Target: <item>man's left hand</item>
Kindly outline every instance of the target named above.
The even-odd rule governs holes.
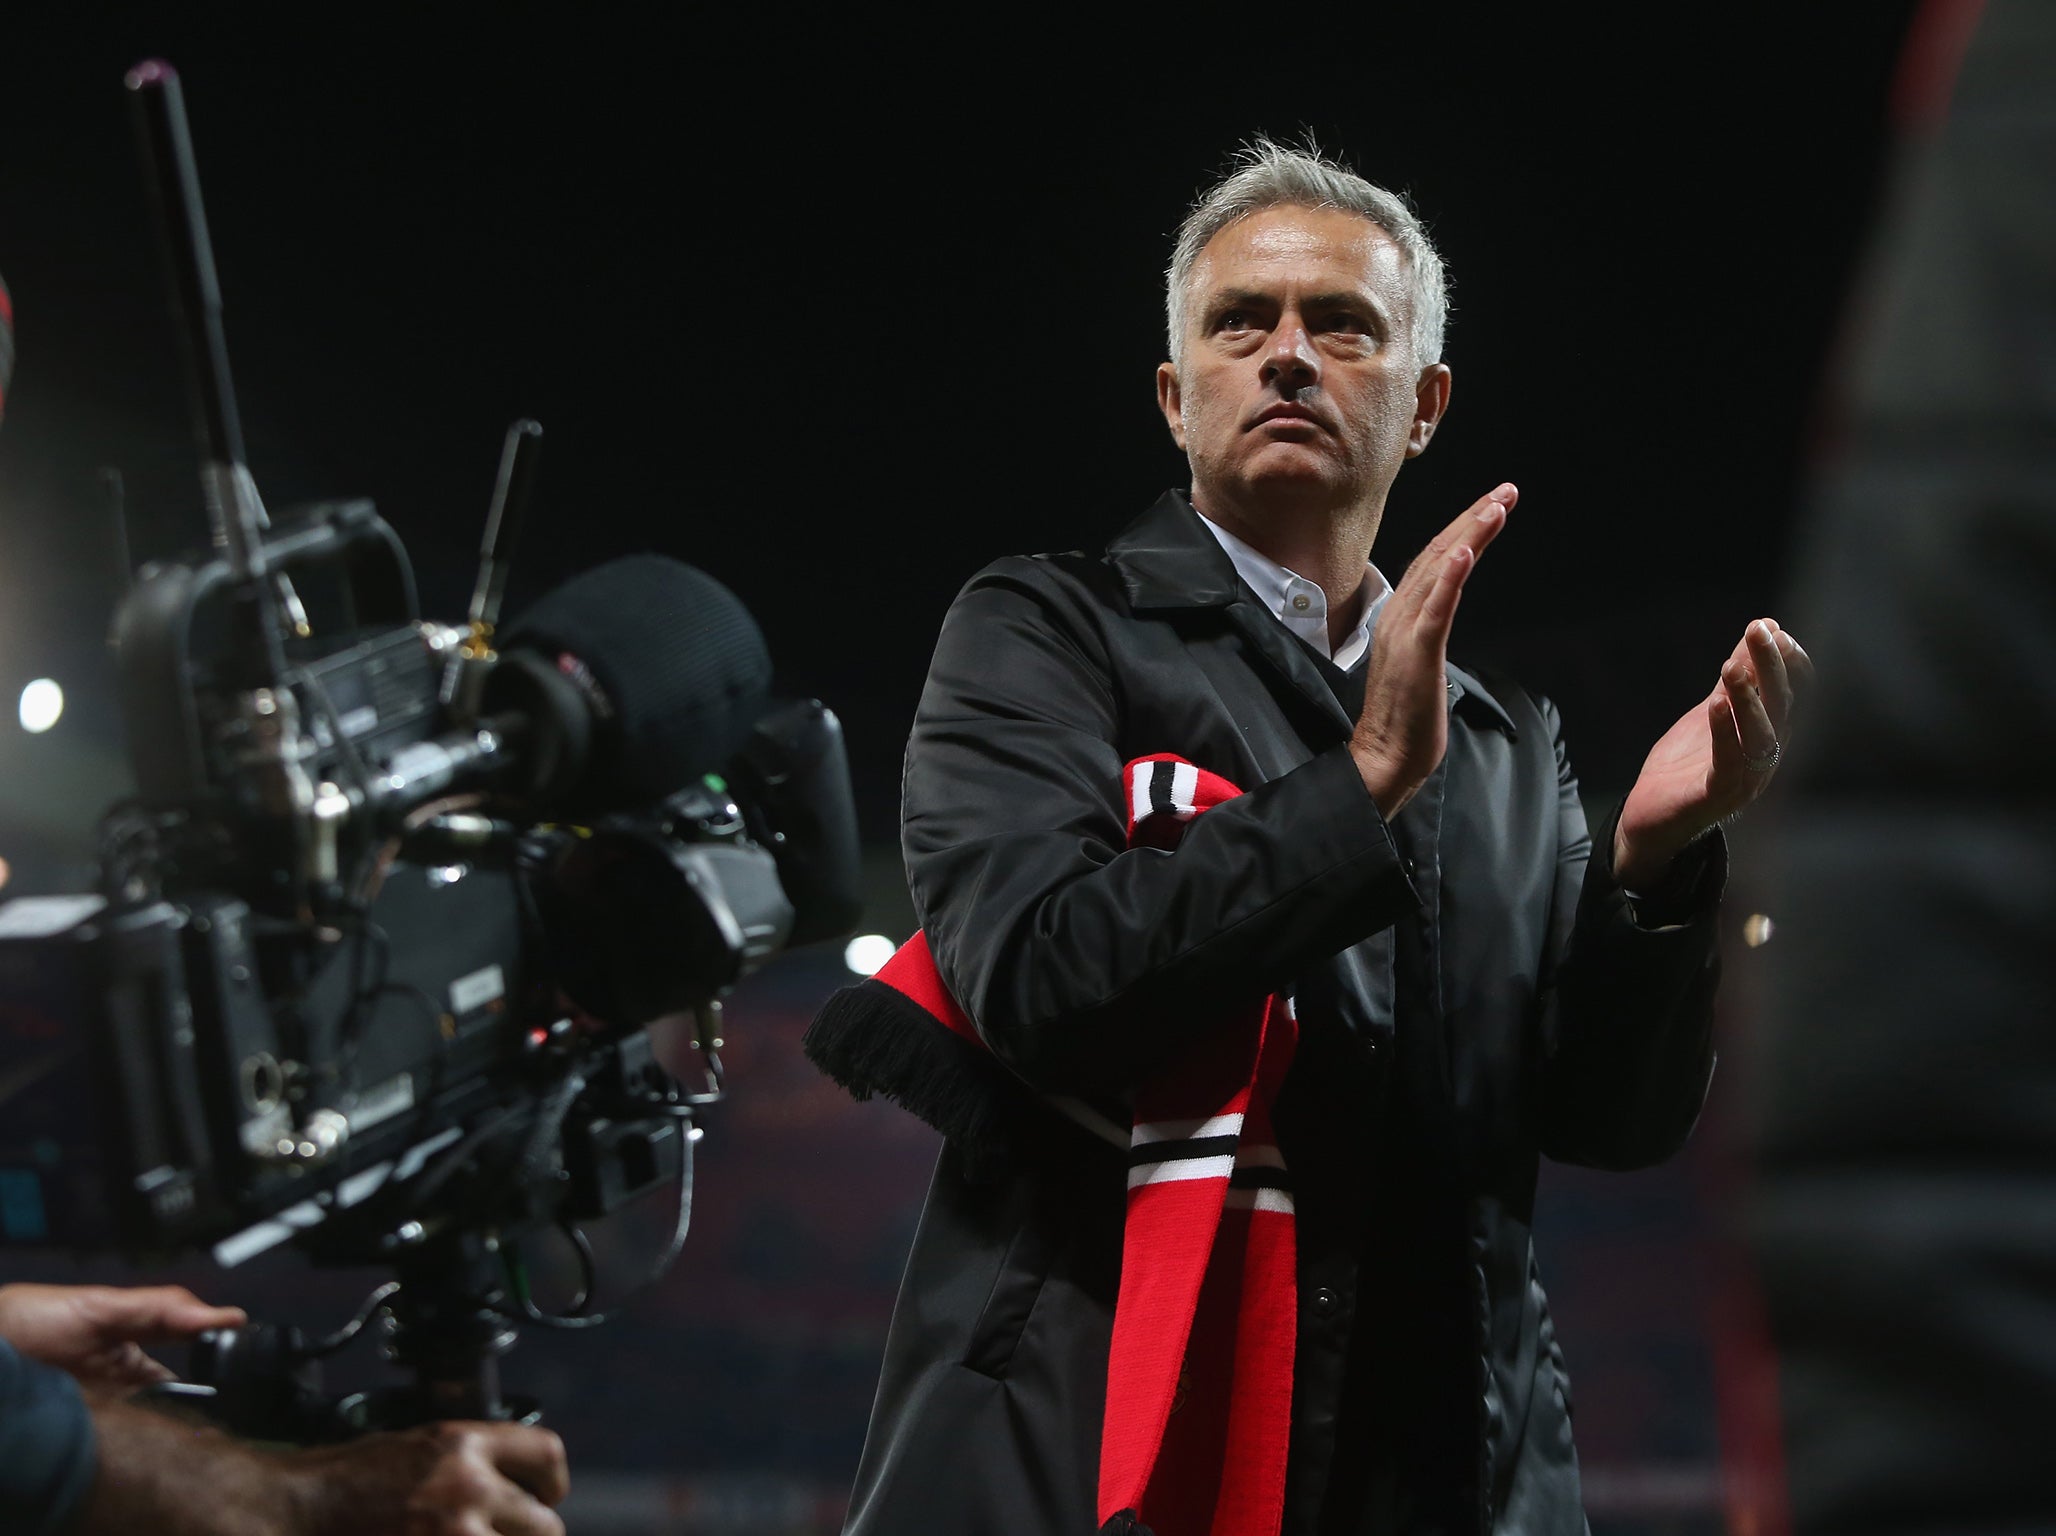
[[[15,1284],[0,1287],[0,1335],[23,1355],[66,1371],[78,1379],[90,1399],[108,1400],[172,1378],[173,1372],[144,1352],[143,1345],[188,1339],[210,1329],[237,1328],[248,1322],[241,1308],[208,1306],[182,1286],[120,1288],[96,1285],[74,1286]]]
[[[1674,857],[1703,833],[1753,802],[1771,782],[1789,732],[1795,698],[1810,685],[1814,668],[1804,649],[1771,618],[1753,621],[1724,665],[1712,693],[1678,720],[1652,748],[1623,807],[1615,834],[1614,869],[1619,883],[1630,890],[1649,891],[1659,886]]]

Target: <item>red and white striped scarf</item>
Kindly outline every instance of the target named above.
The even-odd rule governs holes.
[[[1270,1113],[1298,1039],[1290,998],[1273,996],[1238,1019],[1192,1032],[1202,1047],[1137,1087],[1127,1143],[1128,1189],[1121,1276],[1111,1335],[1099,1472],[1098,1517],[1103,1532],[1163,1536],[1275,1536],[1282,1519],[1296,1330],[1296,1250],[1292,1196]],[[1052,1110],[1093,1129],[1097,1115],[1075,1101],[1033,1096],[992,1059],[975,1027],[944,987],[922,934],[915,934],[871,980],[838,993],[808,1030],[808,1055],[860,1098],[883,1092],[988,1161],[1030,1156]],[[1123,769],[1129,844],[1167,847],[1192,817],[1240,792],[1233,784],[1172,754],[1134,759]]]

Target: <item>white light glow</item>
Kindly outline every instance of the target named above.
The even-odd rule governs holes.
[[[62,715],[64,704],[63,691],[56,682],[47,678],[39,678],[29,683],[21,693],[19,707],[19,718],[23,729],[31,733],[42,733],[54,726]]]
[[[849,970],[860,976],[871,976],[881,969],[898,947],[890,938],[879,934],[864,934],[851,939],[845,949],[845,963]]]

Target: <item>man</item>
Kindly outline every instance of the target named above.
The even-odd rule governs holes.
[[[126,1395],[171,1375],[142,1348],[246,1322],[241,1309],[209,1307],[183,1288],[18,1285],[0,1286],[0,1530],[12,1536],[125,1536],[144,1531],[172,1536],[563,1536],[563,1523],[551,1509],[569,1489],[563,1446],[555,1433],[528,1425],[447,1423],[362,1438],[330,1449],[273,1452],[242,1444],[217,1431],[129,1403]],[[12,299],[0,280],[0,412],[4,409],[14,356]]]
[[[1715,906],[1726,864],[1718,827],[1768,781],[1804,653],[1771,622],[1752,623],[1711,689],[1655,746],[1622,810],[1592,843],[1547,701],[1445,663],[1444,647],[1466,579],[1516,505],[1511,484],[1485,495],[1434,540],[1393,590],[1367,561],[1397,470],[1427,447],[1449,402],[1440,261],[1405,205],[1336,164],[1259,140],[1187,218],[1168,277],[1170,355],[1157,377],[1163,415],[1192,467],[1192,495],[1167,494],[1097,557],[1007,558],[974,577],[946,618],[907,754],[903,836],[913,898],[939,978],[997,1060],[1030,1088],[1060,1100],[1121,1098],[1208,1047],[1212,1025],[1272,992],[1295,998],[1298,1052],[1275,1103],[1276,1138],[1297,1203],[1297,1328],[1283,1503],[1267,1523],[1290,1532],[1583,1530],[1568,1391],[1528,1237],[1539,1156],[1626,1169],[1667,1157],[1691,1128],[1710,1075]],[[958,1137],[944,1147],[904,1283],[852,1505],[851,1531],[1084,1532],[1099,1528],[1095,1483],[1123,1240],[1123,1172],[1085,1158],[974,1159]],[[1123,764],[1174,752],[1244,792],[1191,819],[1174,851],[1127,845]]]

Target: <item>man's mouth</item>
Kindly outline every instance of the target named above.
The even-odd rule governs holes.
[[[1275,422],[1298,423],[1317,428],[1323,424],[1317,413],[1307,406],[1293,402],[1286,401],[1272,404],[1260,412],[1251,424],[1252,428]]]

